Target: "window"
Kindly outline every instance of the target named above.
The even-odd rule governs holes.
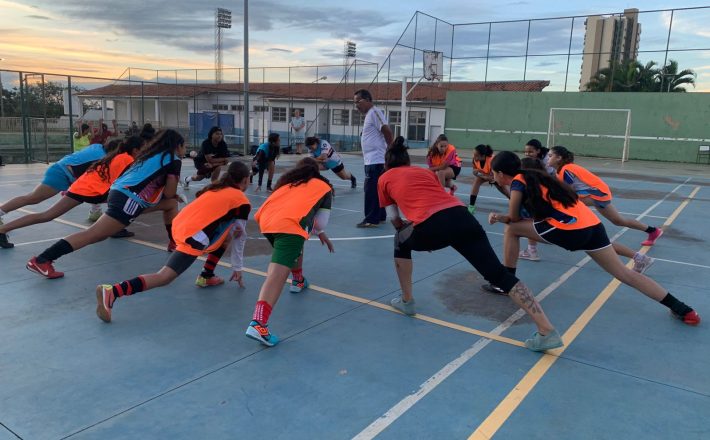
[[[226,104],[213,104],[212,106],[212,110],[225,110],[225,111],[229,109],[229,106]]]
[[[389,122],[389,126],[392,132],[394,137],[401,136],[400,130],[401,118],[401,111],[389,111],[388,122]]]
[[[333,111],[332,124],[335,125],[344,126],[349,125],[349,110],[339,109],[334,109]]]
[[[364,123],[364,115],[357,110],[352,110],[352,125],[355,126],[362,126]]]
[[[272,122],[286,122],[286,108],[284,107],[273,107],[272,110]]]
[[[266,113],[269,112],[269,107],[267,106],[255,106],[257,105],[253,106],[253,111],[256,112],[262,112]]]
[[[240,112],[243,111],[244,107],[243,105],[231,105],[231,109],[232,111],[236,111]]]
[[[408,111],[408,133],[407,140],[423,141],[425,140],[426,120],[426,111]]]
[[[291,107],[290,112],[291,117],[295,116],[295,111],[298,110],[300,111],[300,115],[305,118],[305,109],[303,108],[292,108]]]

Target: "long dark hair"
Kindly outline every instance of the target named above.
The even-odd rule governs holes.
[[[521,169],[530,170],[546,171],[545,166],[540,159],[535,158],[531,157],[522,157],[521,160]]]
[[[438,145],[440,141],[447,141],[448,143],[448,139],[444,134],[440,134],[429,148],[427,155],[427,158],[432,158],[435,156],[443,156],[444,153],[441,153],[438,148]]]
[[[212,142],[212,135],[217,132],[223,132],[221,128],[218,126],[214,126],[209,130],[206,141]],[[225,141],[224,140],[223,138],[221,142],[220,140],[220,144]]]
[[[132,154],[135,149],[140,149],[144,143],[143,139],[138,136],[131,136],[125,138],[123,141],[113,140],[106,145],[107,155],[92,164],[86,171],[96,170],[102,180],[107,181],[110,179],[110,164],[117,155],[124,153]],[[114,143],[115,147],[111,148]]]
[[[196,193],[196,197],[199,197],[207,191],[217,191],[227,187],[238,188],[241,181],[245,178],[249,176],[250,172],[249,168],[242,162],[238,161],[234,161],[229,166],[225,175],[217,181],[208,185]]]
[[[493,155],[493,151],[492,147],[489,146],[491,145],[484,144],[480,144],[473,148],[479,153],[479,154],[485,157],[490,157]]]
[[[390,169],[402,166],[407,166],[411,165],[410,157],[407,151],[408,148],[405,144],[404,136],[397,136],[390,147],[385,151],[385,168]]]
[[[269,145],[269,155],[274,154],[275,159],[279,157],[281,152],[279,147],[276,147],[274,144],[280,139],[280,135],[277,133],[270,133],[268,136],[267,140]]]
[[[320,139],[317,137],[313,136],[311,137],[307,137],[305,140],[305,146],[310,147],[310,145],[318,144],[320,143]]]
[[[176,131],[172,129],[165,129],[157,132],[157,133],[146,146],[144,150],[136,157],[135,162],[137,164],[142,162],[158,154],[162,154],[163,156],[174,155],[179,147],[184,144],[184,138]]]
[[[149,142],[156,135],[156,131],[154,127],[149,123],[145,123],[142,128],[139,134],[139,135],[145,142]]]
[[[558,202],[565,207],[571,207],[575,205],[578,199],[576,192],[568,185],[554,178],[543,171],[532,169],[521,169],[521,160],[515,153],[508,151],[501,151],[493,158],[491,166],[493,171],[502,173],[508,176],[514,177],[518,175],[522,175],[526,183],[526,188],[527,198],[525,206],[533,215],[537,219],[545,218],[552,208],[548,199]],[[542,186],[547,189],[547,199],[543,197]]]
[[[567,164],[574,163],[574,154],[563,146],[555,146],[551,148],[552,153],[562,158],[557,167],[558,170],[563,166]]]
[[[525,144],[532,147],[538,152],[536,157],[542,161],[549,151],[550,150],[546,147],[542,146],[541,142],[539,140],[535,139],[531,139]]]
[[[327,178],[323,177],[320,173],[318,162],[314,159],[310,157],[305,157],[297,162],[296,166],[282,175],[279,178],[274,188],[274,192],[281,187],[287,185],[294,187],[306,183],[312,179],[319,179],[326,183],[332,188],[332,186]]]

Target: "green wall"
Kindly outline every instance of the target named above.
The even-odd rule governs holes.
[[[684,162],[696,162],[698,146],[710,144],[710,93],[593,93],[549,92],[451,92],[447,92],[445,132],[451,142],[459,148],[470,149],[479,143],[490,144],[494,150],[509,150],[520,151],[527,140],[536,138],[546,145],[550,108],[615,108],[631,110],[631,135],[629,151],[629,159]],[[624,134],[625,113],[566,112],[559,114],[560,130],[578,133]],[[620,158],[624,139],[584,137],[556,137],[555,144],[566,146],[578,155]],[[651,137],[646,139],[633,137]]]

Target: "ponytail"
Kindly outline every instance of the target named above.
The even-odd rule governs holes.
[[[554,146],[551,150],[553,154],[557,155],[561,159],[558,166],[558,169],[567,164],[574,163],[574,154],[563,146]]]
[[[96,170],[100,178],[105,181],[109,181],[112,177],[109,175],[110,169],[110,164],[117,155],[124,153],[132,154],[135,149],[140,149],[143,144],[143,139],[137,136],[131,136],[125,138],[123,141],[113,140],[108,143],[105,148],[107,154],[101,159],[93,163],[86,171]]]
[[[411,163],[407,150],[408,148],[405,144],[404,136],[397,136],[390,147],[385,151],[385,168],[390,169],[402,166],[409,166]]]

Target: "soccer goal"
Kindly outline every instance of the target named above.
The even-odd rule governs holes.
[[[631,119],[631,109],[556,108],[550,108],[547,142],[547,148],[557,145],[562,145],[578,155],[617,158],[623,162],[628,161]]]

